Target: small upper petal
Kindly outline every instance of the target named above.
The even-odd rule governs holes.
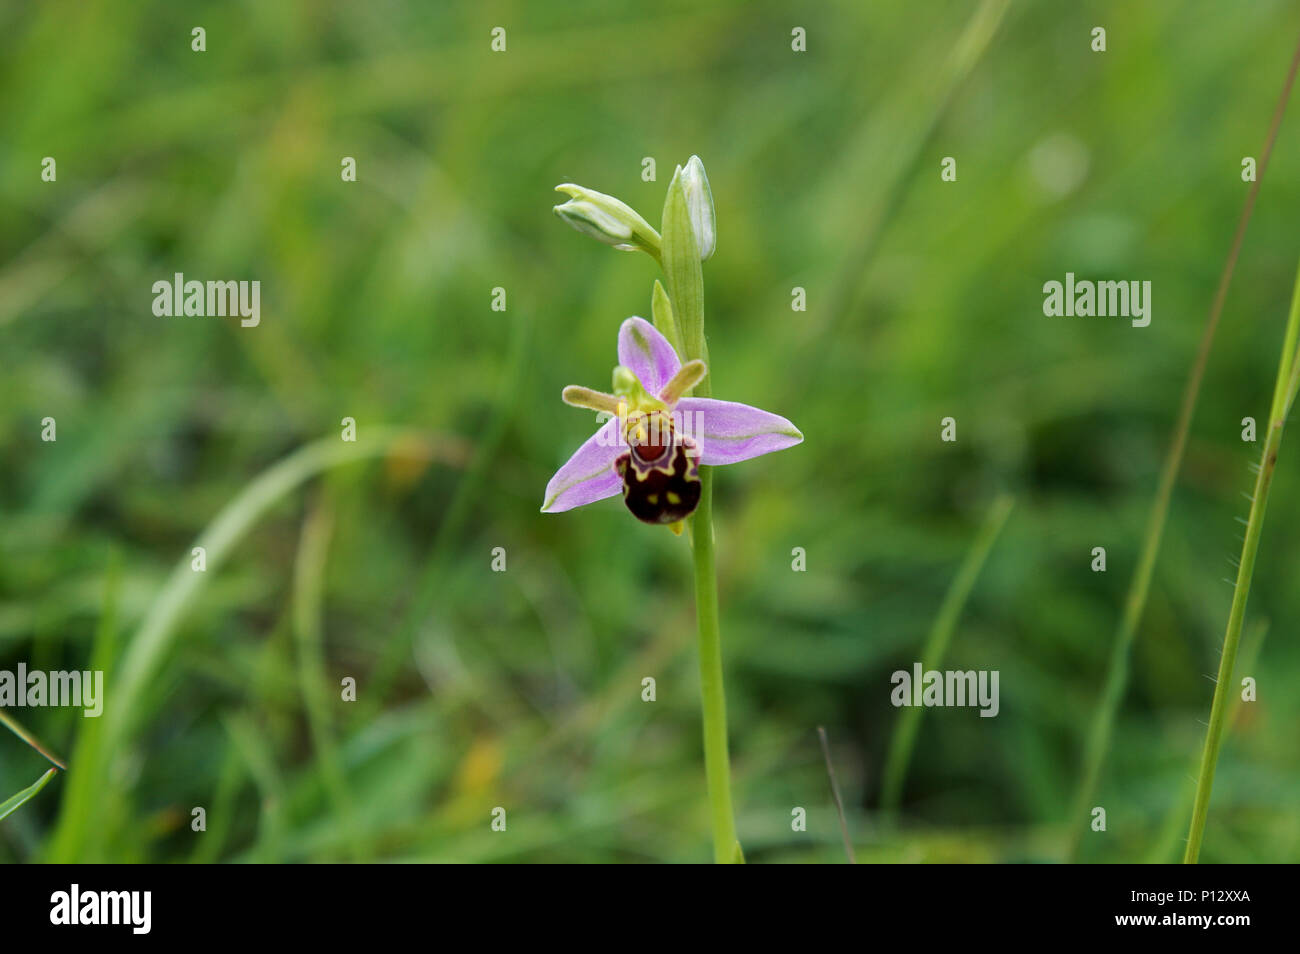
[[[620,329],[618,340],[618,362],[632,371],[647,391],[656,397],[681,366],[678,356],[666,338],[648,322],[639,317],[632,317],[624,321]]]
[[[613,467],[614,460],[626,449],[620,442],[619,419],[613,416],[588,439],[552,477],[545,490],[543,512],[562,512],[620,494],[622,480]]]
[[[796,445],[804,439],[802,433],[786,418],[745,404],[714,399],[686,397],[677,404],[676,409],[681,415],[681,427],[686,435],[693,437],[700,445],[702,465],[731,464]]]

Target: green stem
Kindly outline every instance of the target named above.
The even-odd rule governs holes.
[[[744,860],[736,834],[732,803],[717,587],[715,548],[712,519],[712,467],[700,466],[701,499],[690,521],[696,596],[706,776],[716,863],[736,863]],[[667,193],[661,237],[662,265],[671,307],[665,309],[661,300],[654,309],[657,322],[674,325],[685,361],[708,360],[704,329],[703,280],[699,254],[686,205],[679,166]],[[696,385],[694,394],[706,398],[711,395],[711,374]]]
[[[698,622],[699,659],[702,703],[705,764],[716,863],[728,863],[737,860],[738,851],[730,785],[730,773],[714,544],[712,522],[712,467],[702,467],[701,472],[701,500],[692,519],[695,588]]]
[[[693,551],[706,777],[716,863],[743,863],[743,855],[736,834],[730,780],[730,767],[719,614],[715,543],[712,517],[713,467],[700,466],[701,499],[691,519],[691,538]],[[709,397],[712,384],[707,378],[694,389],[700,397]],[[702,339],[697,348],[704,351]]]
[[[1226,630],[1203,750],[1184,862],[1190,864],[1197,863],[1203,838],[1217,762],[1228,709],[1236,658],[1270,489],[1285,421],[1295,390],[1296,344],[1300,331],[1300,270],[1299,268],[1277,375],[1267,434],[1256,479],[1231,608]]]
[[[1270,427],[1264,450],[1260,472],[1256,479],[1255,494],[1242,552],[1240,567],[1222,651],[1209,722],[1203,749],[1190,830],[1184,857],[1184,863],[1196,863],[1202,842],[1223,730],[1248,593],[1261,532],[1267,495],[1275,467],[1277,449],[1281,436],[1281,426]]]
[[[700,501],[691,519],[691,538],[693,551],[706,777],[716,864],[743,862],[743,856],[736,834],[730,782],[730,768],[718,601],[715,543],[712,518],[713,468],[703,465],[700,469],[701,487]],[[709,383],[707,379],[695,389],[703,398],[710,395]]]
[[[1183,833],[1186,819],[1190,817],[1194,804],[1195,788],[1184,790],[1167,812],[1158,837],[1143,862],[1149,864],[1167,864],[1172,859],[1177,860],[1183,850],[1177,846],[1184,843]],[[1243,630],[1239,657],[1242,672],[1253,672],[1257,665],[1263,642],[1269,628],[1269,621],[1264,619]],[[1225,722],[1225,736],[1238,725],[1240,708],[1244,704],[1240,694],[1234,694],[1231,698]]]

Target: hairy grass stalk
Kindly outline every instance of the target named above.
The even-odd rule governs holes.
[[[1159,835],[1144,860],[1148,864],[1166,864],[1179,859],[1183,850],[1184,827],[1193,810],[1195,791],[1194,786],[1185,789],[1167,811]],[[1250,672],[1255,669],[1269,626],[1268,620],[1259,620],[1245,630],[1241,643],[1240,659],[1243,672]],[[1236,726],[1243,701],[1240,694],[1232,694],[1225,731],[1229,732]],[[1189,776],[1195,782],[1195,776]]]
[[[1300,367],[1296,352],[1297,339],[1300,334],[1300,269],[1298,265],[1296,282],[1277,374],[1267,433],[1256,478],[1229,618],[1226,628],[1209,722],[1204,743],[1184,863],[1197,863],[1202,844],[1219,752],[1233,689],[1232,681],[1247,603],[1270,490],[1285,423],[1295,396]]]
[[[1068,822],[1065,860],[1074,860],[1084,828],[1082,822],[1094,798],[1113,731],[1116,715],[1127,685],[1129,654],[1144,612],[1177,477],[1180,470],[1208,359],[1239,254],[1300,64],[1300,46],[1298,42],[1276,104],[1258,166],[1258,174],[1247,195],[1181,401],[1179,416],[1162,469],[1143,539],[1142,547],[1112,644],[1102,694],[1085,740],[1082,775]]]

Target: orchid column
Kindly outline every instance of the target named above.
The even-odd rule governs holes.
[[[664,206],[661,235],[630,207],[613,197],[567,183],[556,188],[572,197],[554,211],[578,230],[620,250],[644,250],[662,264],[668,291],[656,281],[652,297],[653,326],[637,317],[627,319],[620,329],[612,395],[578,386],[564,388],[565,402],[609,415],[599,429],[554,475],[546,488],[543,512],[560,512],[620,494],[629,510],[642,522],[666,525],[679,535],[688,520],[694,560],[705,757],[715,860],[720,863],[743,862],[732,808],[712,513],[712,466],[741,461],[798,444],[803,436],[788,419],[747,405],[711,399],[704,327],[702,262],[712,255],[715,245],[715,218],[711,192],[702,162],[694,155],[685,168],[677,167]]]

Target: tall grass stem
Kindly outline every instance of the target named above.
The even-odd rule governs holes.
[[[1295,394],[1298,368],[1296,345],[1300,332],[1300,269],[1299,265],[1275,386],[1268,429],[1257,474],[1221,656],[1202,756],[1184,861],[1193,865],[1199,858],[1227,712],[1233,692],[1233,674],[1270,490],[1287,414]]]
[[[1162,469],[1143,539],[1142,547],[1113,640],[1102,692],[1085,740],[1080,782],[1067,823],[1066,861],[1076,857],[1088,810],[1096,792],[1117,713],[1127,685],[1129,654],[1144,612],[1177,477],[1180,470],[1208,359],[1246,232],[1300,64],[1300,46],[1298,42],[1272,116],[1270,126],[1258,164],[1257,175],[1248,192],[1182,398],[1179,415]]]

